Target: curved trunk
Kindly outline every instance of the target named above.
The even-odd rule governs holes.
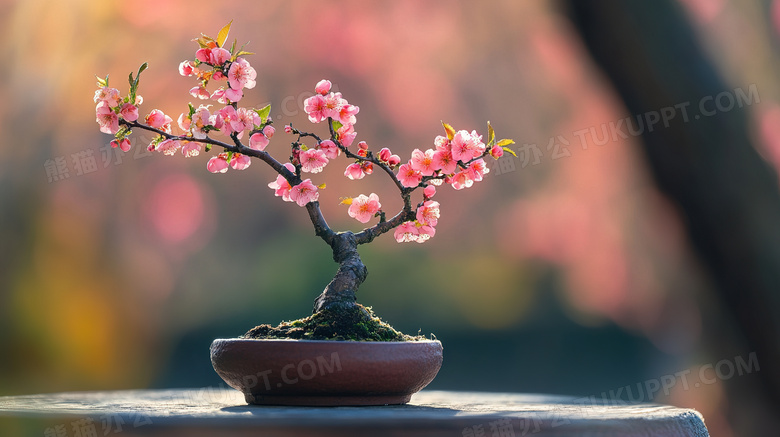
[[[331,244],[333,252],[333,259],[339,264],[339,268],[333,279],[327,286],[320,296],[315,299],[314,313],[325,309],[347,308],[356,305],[356,293],[360,285],[367,278],[367,269],[361,260],[357,250],[357,241],[352,231],[336,234]]]

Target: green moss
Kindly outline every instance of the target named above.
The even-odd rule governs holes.
[[[409,336],[398,331],[375,315],[371,309],[358,304],[354,304],[340,308],[322,310],[308,317],[288,322],[283,322],[275,327],[268,325],[260,325],[247,332],[242,338],[275,339],[343,340],[352,341],[414,341],[425,340],[425,336]]]

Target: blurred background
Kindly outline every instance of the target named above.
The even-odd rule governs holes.
[[[276,176],[258,161],[248,171],[214,175],[205,170],[208,154],[189,159],[146,153],[149,136],[136,132],[129,153],[111,149],[94,120],[95,75],[106,76],[124,95],[127,75],[145,61],[151,67],[141,76],[142,117],[156,107],[175,118],[186,110],[193,81],[178,74],[178,63],[194,57],[199,32],[214,36],[223,25],[234,19],[230,37],[257,54],[248,58],[258,73],[258,84],[240,103],[258,107],[270,102],[278,133],[267,150],[282,160],[287,150],[284,123],[311,130],[301,106],[319,79],[328,78],[359,109],[357,138],[408,157],[412,149],[432,147],[442,119],[459,129],[485,131],[489,119],[501,138],[515,138],[518,155],[493,162],[487,179],[460,193],[443,186],[437,195],[442,214],[436,237],[424,245],[400,245],[387,235],[360,250],[370,273],[358,299],[404,333],[434,333],[445,345],[445,364],[430,389],[556,393],[612,402],[655,401],[699,409],[713,436],[762,435],[778,402],[778,294],[780,287],[780,208],[776,172],[780,162],[780,92],[778,78],[780,2],[767,0],[691,0],[652,2],[581,2],[517,1],[471,2],[249,1],[220,4],[170,0],[138,0],[134,2],[4,0],[2,23],[7,57],[0,74],[2,149],[0,170],[0,395],[79,390],[219,386],[221,381],[211,368],[207,351],[212,338],[239,336],[255,325],[304,317],[337,268],[300,208],[277,199],[266,185]],[[329,166],[315,181],[328,183],[319,200],[332,228],[360,230],[337,199],[376,191],[387,211],[401,207],[387,181],[379,172],[357,183],[341,176],[346,162]],[[648,390],[669,375],[677,381],[665,390]]]

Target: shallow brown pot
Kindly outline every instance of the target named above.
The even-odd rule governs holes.
[[[442,364],[442,344],[438,341],[387,342],[242,339],[215,339],[211,346],[211,358],[214,369],[228,385],[243,392],[248,403],[266,405],[307,405],[314,406],[403,404],[409,402],[412,395],[426,386],[434,379]]]

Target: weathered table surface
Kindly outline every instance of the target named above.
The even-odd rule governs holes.
[[[416,394],[409,405],[373,407],[275,407],[246,405],[242,394],[234,390],[219,388],[200,389],[81,392],[0,397],[0,436],[82,437],[147,435],[182,436],[307,436],[314,435],[337,436],[441,436],[508,437],[529,435],[544,436],[709,436],[702,418],[696,411],[654,404],[612,405],[599,404],[593,399],[543,395],[433,391],[424,391]]]

